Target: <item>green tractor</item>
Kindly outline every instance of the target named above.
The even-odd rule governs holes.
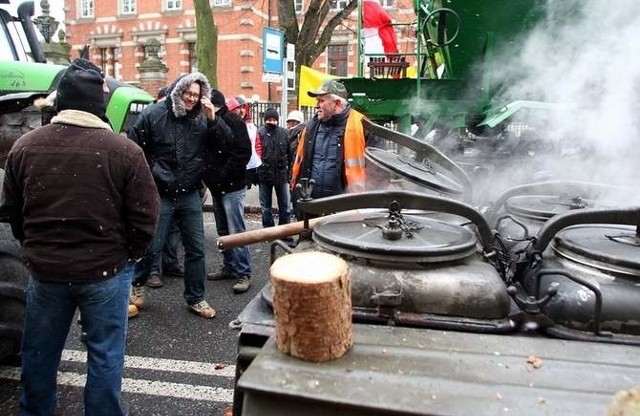
[[[463,1],[423,0],[414,0],[416,43],[415,52],[392,54],[386,56],[362,54],[361,63],[368,62],[369,76],[363,77],[363,63],[359,68],[359,76],[342,79],[351,97],[354,107],[372,119],[382,123],[390,121],[397,123],[400,131],[409,132],[413,117],[422,117],[421,129],[428,131],[438,124],[451,128],[468,128],[478,134],[490,133],[519,109],[530,107],[539,108],[543,103],[521,102],[514,103],[495,101],[495,62],[496,55],[516,46],[532,28],[544,18],[544,0],[512,0],[506,6],[504,0],[467,0]],[[415,76],[406,77],[407,69],[412,64],[415,69]],[[395,73],[405,76],[391,76]],[[504,106],[511,109],[505,112]]]
[[[395,131],[376,131],[393,143],[389,150],[398,150],[400,156],[411,155],[405,148],[406,140],[393,132],[411,134],[419,142],[432,145],[458,165],[469,177],[476,195],[488,197],[475,202],[483,204],[504,190],[496,187],[492,175],[504,172],[512,172],[504,183],[507,187],[535,181],[556,179],[565,155],[586,152],[576,140],[547,140],[549,120],[563,118],[576,118],[577,105],[569,102],[551,102],[541,91],[516,92],[511,88],[523,82],[525,70],[518,65],[532,34],[537,33],[551,20],[559,17],[550,15],[553,2],[539,0],[414,0],[415,19],[411,26],[415,31],[415,47],[412,52],[381,55],[361,53],[359,76],[341,79],[347,90],[352,106],[379,125],[390,126]],[[570,11],[560,16],[559,22],[572,19]],[[406,161],[396,161],[395,165],[406,165]],[[363,76],[363,67],[368,67],[367,75]],[[421,162],[419,155],[414,162]]]
[[[27,1],[20,4],[17,9],[17,17],[11,14],[9,0],[0,0],[0,163],[3,167],[13,142],[22,135],[40,126],[46,118],[46,112],[34,105],[35,100],[49,97],[55,90],[65,66],[47,64],[33,25],[34,1]],[[25,289],[28,277],[28,272],[21,255],[19,245],[13,238],[8,224],[0,224],[0,361],[5,358],[18,352],[22,335],[22,325],[25,303]],[[154,102],[154,97],[140,89],[108,77],[107,82],[110,92],[107,98],[107,116],[114,131],[125,134],[144,107]],[[0,180],[5,172],[0,169]]]

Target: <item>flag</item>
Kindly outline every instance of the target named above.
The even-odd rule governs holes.
[[[362,21],[364,40],[365,53],[380,54],[393,54],[398,53],[397,41],[391,18],[387,11],[380,5],[377,0],[365,0],[362,4]]]
[[[318,89],[324,80],[331,78],[336,78],[335,76],[319,71],[303,65],[300,68],[300,74],[298,94],[298,106],[315,106],[316,102],[315,98],[309,97],[307,93],[308,91]]]

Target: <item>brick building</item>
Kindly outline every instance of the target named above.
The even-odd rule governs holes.
[[[141,85],[139,68],[146,55],[145,45],[149,39],[156,38],[160,43],[160,57],[167,67],[166,82],[170,82],[179,75],[196,69],[195,41],[196,33],[193,0],[123,0],[109,1],[83,0],[65,0],[65,20],[69,44],[73,45],[71,55],[74,59],[85,44],[90,46],[89,58],[104,69],[107,74],[121,80],[143,87],[153,94],[157,91],[157,85]],[[218,87],[229,95],[243,95],[248,98],[260,101],[279,101],[281,97],[280,84],[262,82],[262,27],[278,27],[277,16],[277,0],[211,0],[215,22],[218,28]],[[329,47],[314,63],[314,68],[340,76],[352,76],[356,74],[357,12],[337,27]],[[395,23],[413,19],[412,1],[408,0],[383,0],[382,4],[388,9]],[[295,0],[296,11],[306,10],[305,0]],[[346,0],[337,0],[334,7],[344,7]],[[292,90],[289,95],[294,101],[296,95]],[[401,36],[398,43],[402,46],[403,42]]]

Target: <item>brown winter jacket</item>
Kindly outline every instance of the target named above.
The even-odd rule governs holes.
[[[52,119],[52,124],[37,129],[23,136],[14,143],[7,160],[0,211],[0,220],[11,222],[14,235],[22,243],[23,253],[35,278],[48,282],[96,282],[112,277],[128,260],[141,257],[152,241],[159,211],[159,199],[157,190],[142,151],[135,143],[110,131],[109,126],[90,113],[65,109]]]

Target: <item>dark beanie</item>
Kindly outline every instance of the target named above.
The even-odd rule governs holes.
[[[273,118],[274,119],[279,120],[279,115],[276,109],[272,108],[268,108],[267,111],[266,109],[263,116],[264,120],[265,120]]]
[[[89,61],[82,59],[75,59],[65,71],[60,79],[57,90],[56,101],[56,108],[58,112],[65,110],[77,110],[90,113],[104,119],[106,111],[105,95],[103,88],[104,77],[101,69]]]
[[[212,87],[211,92],[211,101],[213,105],[219,108],[221,108],[225,106],[226,105],[226,101],[224,96],[222,92]]]

